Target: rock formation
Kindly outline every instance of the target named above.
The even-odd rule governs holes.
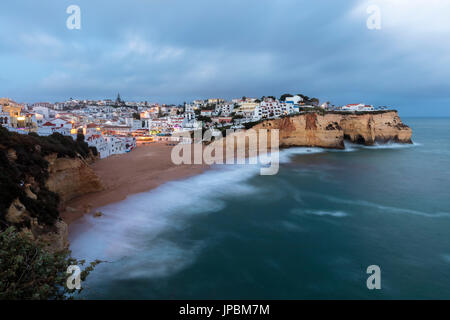
[[[80,138],[75,141],[70,137],[55,134],[48,137],[42,137],[35,135],[21,135],[8,131],[0,126],[0,230],[13,225],[18,231],[32,235],[35,240],[46,243],[49,249],[56,251],[68,248],[68,228],[66,223],[61,220],[58,209],[67,201],[82,194],[103,190],[102,183],[87,163],[96,159],[97,149],[92,149]]]
[[[103,184],[84,159],[76,158],[57,158],[57,154],[53,154],[45,158],[49,163],[48,171],[49,173],[49,177],[46,182],[47,188],[60,196],[60,199],[63,203],[74,198],[85,194],[103,190]]]
[[[343,149],[345,139],[357,144],[371,145],[378,143],[394,142],[401,143],[411,143],[412,130],[407,126],[403,124],[396,111],[380,111],[376,112],[361,112],[357,113],[339,112],[327,112],[321,113],[313,112],[272,120],[262,121],[251,129],[279,129],[280,141],[280,147],[290,147],[294,146],[315,147]]]

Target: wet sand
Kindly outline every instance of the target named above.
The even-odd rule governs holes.
[[[86,214],[93,214],[98,211],[97,209],[103,206],[124,200],[129,195],[148,191],[157,187],[166,182],[190,177],[203,172],[209,167],[205,165],[176,165],[171,162],[171,153],[172,147],[162,143],[155,143],[150,145],[137,147],[131,152],[126,154],[116,155],[96,161],[91,167],[101,180],[106,188],[102,191],[85,195],[74,199],[65,204],[65,210],[62,210],[61,216],[64,221],[69,224]]]

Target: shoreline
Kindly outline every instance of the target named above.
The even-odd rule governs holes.
[[[172,147],[161,143],[156,143],[137,147],[132,152],[113,156],[103,159],[98,160],[90,166],[105,186],[104,190],[98,192],[86,194],[67,201],[62,207],[60,216],[64,222],[69,225],[86,215],[95,213],[100,208],[104,206],[125,200],[128,196],[152,190],[167,182],[188,178],[202,173],[208,169],[209,165],[176,165],[171,162],[171,153]]]

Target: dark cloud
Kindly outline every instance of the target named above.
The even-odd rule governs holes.
[[[137,0],[125,1],[77,1],[82,13],[82,30],[68,30],[65,26],[67,16],[66,9],[73,1],[19,1],[0,4],[0,59],[3,71],[0,77],[0,96],[9,96],[21,101],[51,100],[58,101],[73,97],[99,98],[112,97],[119,91],[127,99],[176,103],[196,98],[278,95],[286,92],[303,93],[339,104],[359,101],[379,105],[394,105],[407,115],[435,114],[448,115],[449,96],[450,46],[441,36],[448,35],[450,22],[438,19],[450,8],[430,5],[423,13],[440,22],[428,25],[421,23],[428,18],[413,10],[415,4],[420,10],[419,0],[412,0],[409,7],[394,7],[384,0],[380,0],[384,28],[378,31],[366,29],[365,1],[272,1],[268,0],[228,1]],[[416,14],[412,25],[404,9]]]

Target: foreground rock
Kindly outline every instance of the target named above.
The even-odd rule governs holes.
[[[60,219],[59,208],[64,205],[66,201],[84,194],[102,190],[104,186],[89,166],[89,162],[94,161],[97,157],[97,149],[91,149],[84,141],[84,137],[80,137],[75,141],[70,137],[54,134],[48,137],[40,137],[36,135],[21,135],[11,132],[0,126],[0,190],[0,230],[12,226],[21,232],[31,235],[34,240],[47,244],[48,248],[53,251],[59,251],[68,248],[68,225]]]

